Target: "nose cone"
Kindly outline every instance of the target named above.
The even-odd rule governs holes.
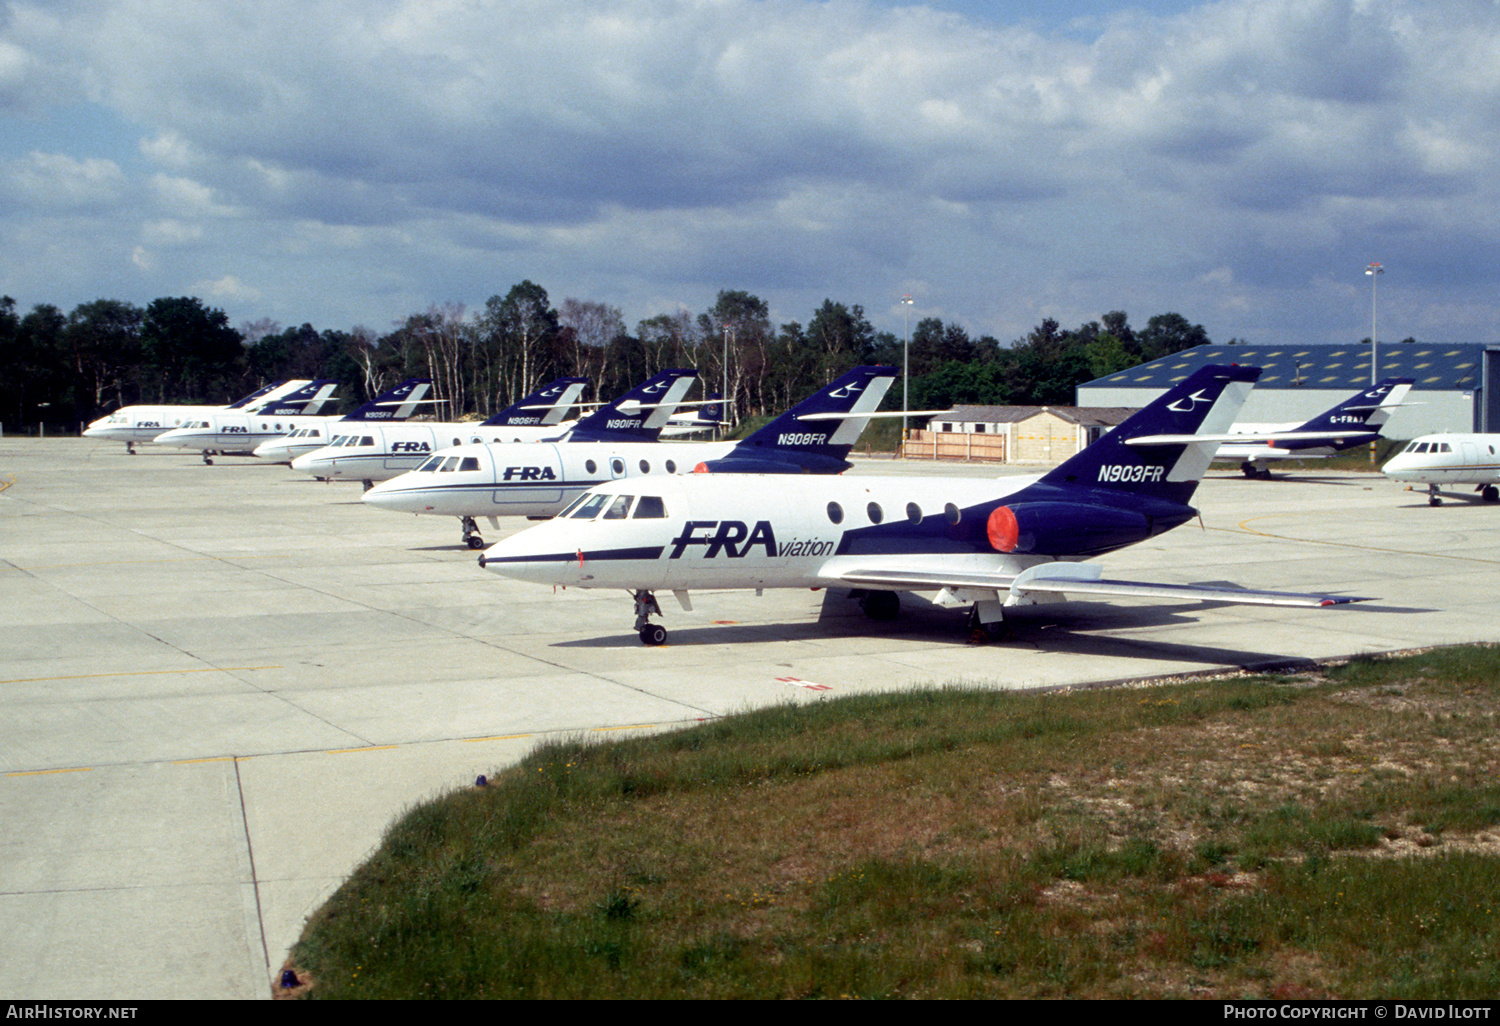
[[[479,558],[479,564],[483,569],[514,579],[537,583],[587,586],[592,577],[586,562],[576,550],[569,550],[554,523],[548,522],[525,530],[496,542],[484,551]]]
[[[298,456],[291,461],[291,467],[295,470],[307,473],[315,477],[324,478],[337,476],[336,469],[336,459],[329,453],[325,447]]]
[[[1382,468],[1382,474],[1394,480],[1407,480],[1410,468],[1410,462],[1404,453],[1397,455],[1388,461]]]
[[[377,483],[362,494],[362,501],[378,508],[396,512],[425,513],[435,512],[433,508],[414,486],[413,474],[406,473],[386,481]]]

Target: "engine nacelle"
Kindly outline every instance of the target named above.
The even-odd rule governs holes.
[[[694,468],[693,473],[777,474],[799,474],[812,472],[809,468],[787,460],[736,457],[731,457],[701,462]]]
[[[990,515],[986,525],[989,542],[997,552],[1045,555],[1086,555],[1114,550],[1149,538],[1153,534],[1151,518],[1138,512],[1107,506],[1060,502],[1030,502],[997,507]]]

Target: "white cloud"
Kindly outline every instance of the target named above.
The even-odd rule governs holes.
[[[126,183],[119,167],[112,161],[96,158],[76,159],[63,154],[32,151],[23,158],[6,162],[0,169],[0,203],[32,211],[54,212],[99,209],[119,200],[124,192]]]
[[[540,0],[258,0],[104,0],[89,4],[16,4],[0,44],[0,95],[90,95],[141,128],[139,181],[77,140],[50,147],[52,167],[19,156],[4,167],[4,199],[14,215],[67,208],[97,212],[89,231],[117,235],[121,249],[193,246],[203,264],[180,269],[186,282],[257,281],[256,293],[230,291],[225,300],[267,305],[235,314],[300,322],[337,309],[374,324],[449,297],[475,301],[527,276],[562,294],[597,295],[630,311],[647,296],[703,307],[719,288],[748,288],[772,299],[775,317],[804,320],[826,296],[884,311],[906,281],[924,281],[930,303],[978,332],[1020,336],[1044,309],[1068,323],[1123,307],[1140,317],[1177,308],[1218,335],[1347,338],[1360,318],[1321,282],[1379,257],[1434,309],[1464,313],[1454,336],[1488,329],[1492,301],[1458,294],[1486,284],[1499,213],[1500,11],[1482,0],[1222,0],[1168,18],[1121,10],[1090,36],[970,20],[952,12],[855,0],[632,0],[566,6]]]

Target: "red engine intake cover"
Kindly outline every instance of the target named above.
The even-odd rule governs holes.
[[[987,534],[992,547],[998,551],[1008,553],[1014,551],[1018,543],[1020,530],[1016,516],[1010,508],[1001,505],[993,511],[987,520]]]

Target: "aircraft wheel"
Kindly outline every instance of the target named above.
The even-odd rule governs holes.
[[[1442,505],[1442,499],[1438,496],[1434,495],[1429,498],[1429,506],[1436,507]]]
[[[1482,489],[1481,496],[1484,502],[1493,502],[1500,501],[1500,489],[1493,485],[1487,485]]]
[[[471,535],[466,539],[466,543],[469,548],[475,550],[483,548],[485,544],[481,536],[475,535]]]
[[[1241,470],[1246,479],[1253,479],[1258,475],[1254,464],[1248,461],[1244,461],[1241,465]]]
[[[650,646],[658,646],[665,643],[667,636],[665,628],[658,624],[649,624],[640,629],[639,636],[643,644]]]
[[[209,466],[213,466],[213,459],[209,457],[205,456],[204,459],[204,464]]]

